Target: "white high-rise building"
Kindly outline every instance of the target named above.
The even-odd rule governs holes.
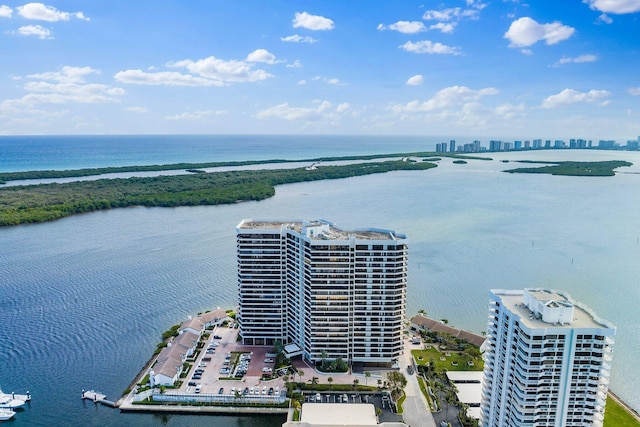
[[[288,353],[297,351],[310,361],[333,360],[339,357],[351,363],[362,363],[388,366],[396,361],[403,348],[403,322],[405,318],[407,275],[407,238],[390,230],[371,229],[343,230],[326,221],[256,221],[245,218],[237,227],[237,249],[240,334],[245,345],[272,345],[278,340],[287,346]]]
[[[580,426],[602,426],[610,373],[613,343],[616,329],[610,322],[599,318],[588,308],[572,300],[566,293],[542,289],[527,289],[523,290],[492,290],[486,339],[483,345],[485,363],[483,380],[481,414],[481,425],[488,427],[535,426],[543,427]]]

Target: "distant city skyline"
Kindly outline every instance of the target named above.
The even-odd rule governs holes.
[[[570,138],[579,132],[586,139],[613,139],[623,142],[640,135],[640,77],[637,73],[640,63],[640,0],[586,0],[571,2],[539,2],[466,0],[366,2],[217,2],[168,0],[160,4],[146,0],[123,4],[59,0],[46,2],[0,1],[0,50],[5,59],[0,66],[0,135],[58,134],[217,134],[448,135],[478,139],[497,139],[512,135]]]

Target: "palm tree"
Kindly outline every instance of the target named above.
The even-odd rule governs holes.
[[[364,372],[365,378],[365,386],[369,385],[368,384],[368,378],[372,377],[371,376],[371,372],[370,371],[366,371]]]
[[[331,388],[331,385],[333,381],[334,381],[332,377],[328,377],[327,380],[327,381],[329,384],[329,388]]]
[[[357,391],[357,387],[359,383],[359,381],[357,378],[353,380],[354,391]]]
[[[298,370],[298,373],[301,384],[302,382],[302,378],[304,375],[304,371],[302,370]]]
[[[326,366],[328,354],[326,350],[322,350],[321,354],[322,366],[322,370],[325,371],[326,371]]]
[[[313,393],[314,390],[314,387],[318,384],[319,378],[314,376],[309,381],[311,385],[311,389]]]
[[[380,389],[382,388],[382,381],[383,383],[382,379],[378,379],[377,382],[379,390]]]

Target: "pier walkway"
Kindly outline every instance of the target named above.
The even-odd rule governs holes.
[[[83,390],[82,393],[82,400],[90,400],[96,403],[100,403],[104,405],[112,407],[116,407],[115,402],[107,400],[105,395],[92,390],[87,391]]]

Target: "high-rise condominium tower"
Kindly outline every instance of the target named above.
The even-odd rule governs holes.
[[[245,219],[237,227],[237,249],[240,334],[245,345],[270,345],[279,340],[286,346],[288,354],[301,354],[311,362],[341,358],[351,363],[363,363],[384,366],[393,364],[401,353],[403,342],[403,322],[405,318],[407,275],[407,241],[405,236],[389,230],[371,229],[343,230],[324,220],[310,221],[257,221]]]
[[[607,321],[599,318],[587,307],[571,300],[564,292],[540,289],[523,290],[491,290],[487,338],[483,346],[485,361],[481,410],[481,425],[494,427],[529,426],[549,427],[588,426],[602,426],[609,380],[611,357],[615,327]]]

